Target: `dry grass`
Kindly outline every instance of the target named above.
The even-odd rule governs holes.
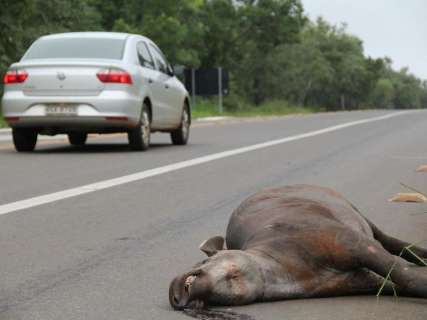
[[[417,189],[406,184],[401,182],[400,185],[409,190],[416,193],[408,194],[401,193],[391,199],[391,201],[408,200],[404,202],[427,202],[425,201],[410,201],[415,199],[418,200],[423,199],[427,199],[427,194],[418,190]],[[395,286],[392,280],[391,275],[396,265],[396,261],[390,269],[382,284],[377,293],[376,297],[380,297],[387,283],[391,284],[395,297],[397,297],[397,293],[395,289]],[[411,244],[403,248],[399,255],[400,258],[406,250],[408,252],[412,255],[418,260],[425,266],[427,266],[427,262],[422,258],[417,255],[412,249],[414,247],[426,241],[422,241],[420,242]],[[416,170],[419,172],[427,172],[427,166],[421,166]]]

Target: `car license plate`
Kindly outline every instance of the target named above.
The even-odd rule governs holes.
[[[77,107],[76,105],[66,104],[51,104],[53,105],[48,105],[46,108],[46,115],[59,116],[57,115],[64,116],[73,116],[77,115]]]

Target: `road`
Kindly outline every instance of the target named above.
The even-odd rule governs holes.
[[[192,129],[191,144],[183,147],[170,145],[168,136],[159,134],[153,135],[152,148],[146,153],[128,152],[125,136],[117,135],[89,140],[89,145],[84,148],[71,147],[61,140],[43,140],[33,154],[17,154],[6,140],[0,143],[0,320],[97,319],[190,319],[184,314],[170,310],[167,297],[169,282],[176,275],[204,257],[197,247],[207,237],[224,233],[230,213],[243,199],[262,188],[297,183],[317,184],[331,187],[341,192],[360,208],[362,212],[385,231],[412,242],[427,240],[427,210],[424,204],[398,204],[387,201],[397,192],[405,191],[398,183],[403,182],[422,190],[427,190],[427,175],[414,172],[418,165],[427,164],[427,111],[383,117],[393,113],[382,111],[366,111],[323,114],[266,119],[197,123]],[[427,300],[419,299],[363,296],[274,302],[231,308],[236,312],[247,314],[258,320],[281,319],[427,319]],[[358,120],[371,119],[365,123]]]

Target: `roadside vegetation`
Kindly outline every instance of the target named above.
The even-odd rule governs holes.
[[[214,98],[209,99],[205,98],[196,98],[196,104],[192,109],[192,116],[194,119],[206,117],[219,116],[244,117],[269,116],[280,116],[292,114],[303,114],[324,111],[322,108],[314,107],[290,105],[286,100],[277,100],[267,101],[258,106],[248,103],[243,103],[241,100],[239,103],[232,99],[225,98],[224,103],[224,112],[219,112],[218,99]]]
[[[14,1],[5,0],[2,6],[8,9],[0,11],[0,73],[4,74],[9,64],[20,59],[27,47],[39,36],[52,33],[75,31],[117,31],[143,34],[153,39],[163,50],[172,64],[195,68],[220,66],[228,70],[230,75],[230,95],[224,108],[226,114],[262,114],[315,111],[321,106],[324,111],[377,108],[398,109],[427,107],[427,82],[416,77],[406,68],[394,70],[390,58],[373,58],[365,55],[362,40],[348,32],[345,25],[333,25],[322,19],[311,21],[304,12],[303,1],[297,0],[165,0],[57,0],[53,1],[31,0]],[[210,115],[209,108],[201,106],[200,111]],[[276,101],[283,101],[283,105],[279,105]]]

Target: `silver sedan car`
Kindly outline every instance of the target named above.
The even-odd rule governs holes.
[[[184,145],[188,142],[191,119],[191,112],[188,94],[184,86],[175,76],[173,70],[158,47],[149,39],[140,35],[106,32],[59,33],[42,37],[34,42],[18,63],[12,64],[4,77],[4,93],[1,104],[4,117],[12,129],[14,144],[17,151],[34,151],[38,134],[54,135],[67,133],[72,145],[85,145],[88,133],[102,133],[127,132],[130,147],[135,150],[146,150],[149,146],[151,132],[157,131],[170,133],[173,144]]]

